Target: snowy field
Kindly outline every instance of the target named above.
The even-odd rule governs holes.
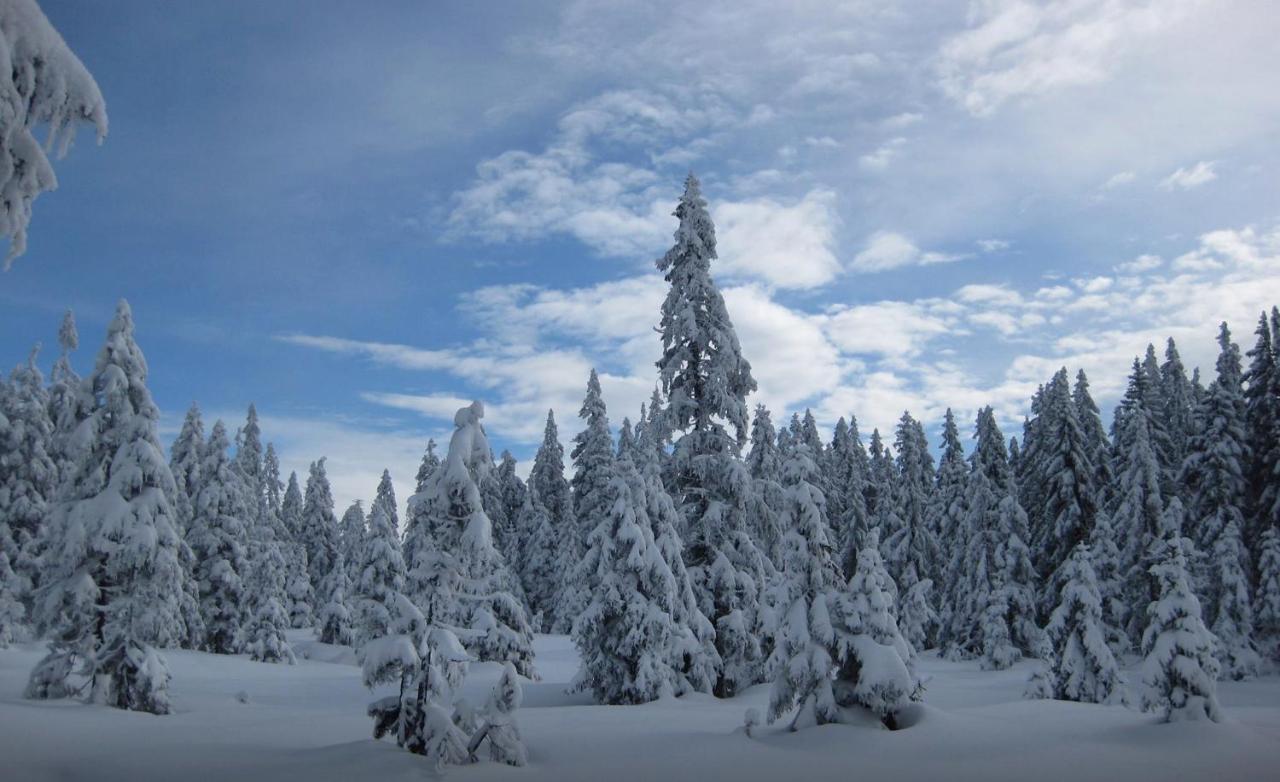
[[[1021,699],[1027,664],[1002,672],[979,672],[976,663],[949,663],[924,654],[920,668],[929,679],[925,702],[911,728],[889,733],[877,724],[824,726],[795,733],[764,727],[749,739],[740,728],[747,707],[766,708],[767,684],[726,702],[701,695],[637,706],[594,706],[587,695],[567,695],[563,690],[577,668],[576,654],[565,636],[539,636],[536,645],[541,682],[527,683],[519,719],[531,757],[527,768],[512,768],[488,762],[446,770],[456,780],[572,780],[693,779],[786,780],[829,778],[951,780],[1273,780],[1280,760],[1280,676],[1219,686],[1226,717],[1223,723],[1158,724],[1154,717],[1124,708]],[[245,658],[169,650],[174,714],[162,717],[91,706],[76,701],[32,702],[20,698],[27,674],[41,653],[37,645],[0,650],[0,779],[15,781],[73,780],[190,782],[220,779],[335,781],[421,779],[427,771],[424,761],[387,741],[373,741],[364,707],[371,701],[349,649],[316,644],[307,630],[292,633],[301,660],[295,667],[254,663]],[[499,675],[496,665],[474,665],[465,689],[472,702],[481,702]]]

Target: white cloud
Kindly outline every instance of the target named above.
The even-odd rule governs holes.
[[[983,239],[976,242],[980,250],[985,253],[991,253],[1004,251],[1011,247],[1011,242],[1000,239]]]
[[[1116,271],[1126,274],[1137,274],[1158,269],[1163,265],[1163,259],[1157,255],[1149,254],[1143,254],[1131,261],[1122,263],[1116,266]]]
[[[941,48],[936,66],[943,90],[973,115],[989,115],[1007,101],[1070,87],[1094,84],[1107,80],[1125,54],[1145,39],[1160,34],[1185,17],[1199,0],[1142,0],[1133,3],[1120,0],[1052,0],[1035,4],[1022,0],[984,0],[971,6],[976,25],[950,38]]]
[[[837,217],[834,208],[834,194],[828,190],[820,189],[809,192],[801,201],[789,206],[770,199],[723,203],[712,208],[716,222],[720,273],[728,277],[748,277],[762,280],[778,288],[810,288],[827,283],[840,272],[840,264],[834,252]]]
[[[1180,167],[1160,182],[1158,186],[1162,189],[1167,190],[1179,189],[1184,190],[1195,188],[1217,179],[1214,161],[1201,161],[1189,168]]]
[[[1131,183],[1136,180],[1136,174],[1132,171],[1122,171],[1111,176],[1101,187],[1102,190],[1112,190]]]
[[[872,152],[859,157],[859,164],[864,170],[881,171],[886,169],[899,152],[901,148],[906,142],[905,137],[895,137],[882,143]]]
[[[931,251],[923,251],[908,238],[900,233],[882,230],[875,233],[869,238],[863,250],[856,255],[851,264],[853,271],[868,273],[884,271],[908,266],[925,265],[954,262],[968,257],[961,254],[948,254]]]

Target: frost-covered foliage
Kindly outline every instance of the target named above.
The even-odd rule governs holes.
[[[836,547],[839,562],[843,572],[850,573],[856,563],[857,549],[869,526],[866,498],[869,463],[865,449],[860,439],[856,417],[851,415],[848,422],[842,417],[837,421],[830,450],[828,468],[832,474],[833,494],[828,498],[829,510],[829,522],[834,534],[833,543]]]
[[[1263,533],[1259,547],[1258,570],[1258,585],[1255,595],[1255,626],[1260,646],[1271,659],[1280,661],[1280,532],[1275,525],[1269,525]]]
[[[762,678],[760,641],[760,596],[770,565],[748,533],[747,514],[753,490],[751,477],[737,456],[746,439],[747,420],[746,395],[757,388],[748,362],[744,359],[723,298],[710,275],[710,263],[716,256],[714,228],[696,178],[690,175],[674,215],[679,219],[674,246],[656,263],[670,286],[662,306],[660,324],[663,354],[657,365],[666,405],[661,414],[662,425],[682,432],[674,448],[671,485],[684,521],[687,565],[702,612],[716,625],[716,646],[722,665],[714,690],[717,695],[729,696]]]
[[[398,693],[371,703],[367,713],[374,721],[373,737],[393,736],[398,745],[413,753],[423,755],[436,771],[446,764],[459,764],[468,761],[467,738],[455,724],[451,713],[453,693],[462,682],[466,664],[470,659],[452,632],[429,622],[407,597],[397,594],[388,606],[392,618],[388,635],[370,641],[362,651],[363,683],[370,688],[385,684],[398,684]]]
[[[493,472],[491,482],[494,495],[494,505],[499,508],[502,521],[502,533],[495,536],[495,544],[512,570],[516,570],[528,544],[528,536],[519,524],[519,516],[525,502],[526,486],[516,472],[518,465],[517,461],[509,451],[503,451]],[[523,582],[517,574],[517,584],[513,585],[523,598]]]
[[[522,557],[513,564],[518,566],[526,598],[535,617],[540,616],[540,626],[545,630],[566,629],[572,621],[572,617],[561,618],[556,611],[556,600],[568,575],[580,560],[583,550],[577,536],[570,486],[564,476],[563,448],[560,443],[553,412],[548,411],[543,440],[535,456],[528,483],[527,503],[519,516],[519,524],[528,540],[527,549]]]
[[[285,584],[287,567],[279,542],[271,536],[254,543],[251,547],[253,554],[246,583],[248,612],[247,621],[243,629],[244,649],[255,661],[293,664],[296,658],[286,637],[286,631],[290,626],[289,616],[285,608]]]
[[[199,590],[201,613],[205,627],[205,648],[213,653],[232,654],[241,652],[241,626],[248,608],[244,580],[248,570],[247,552],[248,532],[244,523],[249,514],[244,483],[228,456],[229,441],[223,423],[219,420],[214,426],[204,452],[200,470],[200,488],[194,503],[194,515],[187,538],[196,559],[195,576]]]
[[[815,484],[818,468],[812,457],[810,446],[802,440],[794,445],[782,469],[785,491],[783,526],[786,530],[778,549],[782,574],[773,599],[779,608],[779,625],[769,667],[775,673],[770,697],[769,718],[772,722],[799,704],[800,711],[792,723],[792,728],[805,724],[825,724],[839,719],[832,677],[839,651],[829,608],[841,584],[840,571],[835,561],[825,514],[826,500]]]
[[[430,477],[439,467],[441,463],[439,458],[435,451],[436,445],[434,439],[429,439],[424,455],[415,478],[415,493],[419,493],[424,490]]]
[[[475,752],[486,738],[489,742],[491,760],[518,767],[527,765],[528,757],[514,713],[520,707],[522,700],[522,689],[514,666],[507,663],[482,712],[482,726],[472,738],[468,747],[469,754],[474,760]]]
[[[939,541],[940,551],[940,574],[939,593],[946,598],[939,601],[938,646],[944,649],[952,647],[953,634],[963,632],[954,616],[956,605],[954,598],[968,570],[964,555],[967,550],[969,534],[965,501],[968,470],[963,447],[953,413],[949,407],[945,413],[942,434],[942,448],[931,512],[932,526]]]
[[[977,422],[977,444],[970,458],[971,467],[965,496],[967,544],[964,555],[963,574],[950,598],[954,602],[948,651],[949,656],[965,658],[981,657],[983,668],[1006,669],[1024,655],[1035,653],[1043,638],[1035,623],[1034,587],[1035,576],[1025,542],[1027,518],[1019,502],[1009,464],[1005,443],[990,407],[979,411]]]
[[[283,529],[287,532],[290,544],[287,548],[286,607],[290,620],[290,625],[295,628],[310,626],[313,622],[314,604],[314,593],[309,574],[307,550],[303,537],[303,517],[304,499],[295,473],[291,472],[280,507],[280,516]]]
[[[39,194],[56,189],[58,182],[48,155],[51,151],[63,156],[74,138],[80,122],[95,128],[100,143],[105,138],[108,126],[105,102],[93,77],[45,17],[35,0],[6,0],[0,6],[0,115],[3,138],[0,150],[0,236],[8,237],[11,244],[3,266],[7,270],[15,258],[25,252],[33,204]],[[43,146],[34,136],[41,124],[49,130]]]
[[[60,478],[66,478],[74,467],[74,454],[70,452],[70,436],[86,412],[79,405],[81,379],[71,364],[71,355],[79,346],[79,337],[73,312],[69,308],[65,313],[59,329],[60,354],[51,372],[48,400],[49,419],[53,427],[53,439],[50,449],[50,454],[58,466]]]
[[[195,501],[200,489],[200,474],[205,448],[205,437],[203,420],[198,404],[193,402],[187,412],[181,429],[170,449],[170,469],[176,484],[174,503],[181,529],[185,534],[193,518]]]
[[[614,447],[597,372],[593,369],[589,376],[586,395],[579,414],[586,426],[575,438],[571,456],[575,470],[571,482],[577,536],[584,553],[590,546],[590,539],[599,525],[611,511],[614,500],[610,485],[614,478]],[[585,572],[580,565],[567,574],[557,598],[555,629],[572,627],[592,599],[591,585],[579,577]]]
[[[363,503],[359,500],[355,500],[346,510],[340,520],[338,526],[339,545],[347,570],[348,580],[353,583],[357,580],[359,561],[363,547],[366,530],[366,517],[363,507]]]
[[[400,538],[400,528],[398,507],[390,470],[384,469],[375,493],[375,498],[370,510],[370,520],[376,507],[381,507],[390,525],[392,536],[398,542]]]
[[[395,529],[386,509],[386,505],[375,501],[370,514],[368,529],[356,567],[357,577],[354,592],[356,643],[358,648],[372,640],[389,634],[391,622],[391,606],[397,596],[403,593],[405,582],[405,567]]]
[[[900,591],[899,622],[910,643],[921,648],[929,646],[936,637],[937,613],[933,606],[931,593],[936,564],[940,556],[939,545],[928,517],[931,496],[934,484],[934,469],[923,427],[905,412],[900,421],[896,435],[898,487],[893,493],[898,527],[889,534],[882,547],[886,554],[886,566]]]
[[[490,522],[483,509],[477,478],[492,467],[488,440],[481,423],[484,411],[481,402],[459,409],[446,460],[429,480],[426,489],[410,499],[410,522],[405,543],[408,594],[423,609],[430,624],[452,628],[472,656],[485,661],[512,662],[525,676],[532,676],[532,633],[522,604],[503,586],[508,573],[499,552],[492,545]]]
[[[1247,531],[1257,533],[1257,540],[1269,528],[1280,523],[1280,308],[1272,307],[1270,323],[1265,312],[1260,314],[1255,345],[1248,353],[1249,367],[1243,378],[1250,459],[1247,470],[1250,486],[1251,505],[1255,510],[1255,525]]]
[[[601,467],[608,479],[598,500],[602,503],[604,514],[588,537],[588,549],[574,576],[591,600],[574,622],[573,635],[582,663],[573,688],[590,691],[600,703],[629,704],[649,702],[674,691],[671,646],[674,633],[672,611],[676,591],[672,575],[655,542],[645,511],[644,497],[632,493],[640,481],[628,456]]]
[[[1254,614],[1250,594],[1250,586],[1245,567],[1249,556],[1234,522],[1230,522],[1220,535],[1212,553],[1211,588],[1215,592],[1212,612],[1206,608],[1204,615],[1218,641],[1216,651],[1223,677],[1238,680],[1257,675],[1260,659],[1253,642]]]
[[[0,550],[9,554],[12,567],[26,584],[37,585],[40,575],[37,560],[38,539],[58,483],[58,468],[51,454],[54,430],[48,414],[48,394],[44,386],[43,376],[36,363],[39,345],[29,353],[28,360],[13,369],[6,388],[0,392],[0,416],[4,417],[6,425],[0,427]]]
[[[36,627],[49,639],[49,654],[33,669],[26,693],[29,698],[48,698],[87,693],[94,701],[126,709],[167,713],[169,673],[155,647],[173,644],[184,634],[180,610],[182,576],[178,556],[179,540],[170,496],[176,490],[157,435],[158,412],[146,387],[147,364],[133,337],[133,319],[128,303],[120,301],[91,375],[82,388],[82,407],[90,411],[75,431],[77,463],[62,487],[42,535],[42,582],[34,600]]]
[[[777,444],[777,434],[768,409],[762,404],[756,407],[751,429],[750,446],[746,459],[746,466],[752,477],[754,488],[748,521],[748,530],[761,550],[776,562],[778,558],[777,549],[783,534],[781,524],[784,502],[784,490],[782,486],[782,455]]]
[[[1061,570],[1060,597],[1045,629],[1052,649],[1049,674],[1051,697],[1064,700],[1098,703],[1126,702],[1125,683],[1117,662],[1108,643],[1109,639],[1103,623],[1102,601],[1087,544],[1079,543]]]
[[[334,514],[334,501],[325,466],[325,458],[311,463],[306,486],[297,536],[304,546],[310,582],[316,597],[315,607],[319,609],[325,604],[327,593],[322,587],[323,582],[342,562],[342,552],[338,522]],[[290,500],[286,493],[285,504]]]
[[[20,599],[29,587],[13,570],[10,565],[8,553],[0,549],[0,649],[8,647],[16,638],[26,619],[26,609]]]
[[[868,534],[838,611],[833,611],[839,649],[834,690],[836,702],[842,706],[857,705],[870,709],[891,728],[897,727],[896,713],[911,700],[920,700],[924,688],[914,670],[914,651],[901,634],[895,619],[894,586],[881,560],[876,531]]]
[[[1220,666],[1212,653],[1217,641],[1201,620],[1200,604],[1191,587],[1186,559],[1192,543],[1175,532],[1161,544],[1160,562],[1151,568],[1151,573],[1157,583],[1158,597],[1145,611],[1148,622],[1142,641],[1144,661],[1142,708],[1146,711],[1159,711],[1166,721],[1204,719],[1221,721],[1221,711],[1217,700],[1216,681]]]

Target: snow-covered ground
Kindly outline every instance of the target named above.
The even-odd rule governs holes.
[[[1123,708],[1021,699],[1027,666],[1001,672],[979,672],[976,663],[950,663],[925,654],[920,666],[930,683],[913,727],[891,733],[877,724],[826,726],[795,733],[766,726],[749,739],[740,728],[747,707],[766,708],[767,685],[725,702],[703,695],[636,706],[594,707],[587,696],[563,692],[578,665],[572,645],[562,636],[539,636],[536,646],[541,682],[526,683],[524,706],[517,714],[530,754],[530,766],[516,769],[488,762],[446,770],[456,780],[714,780],[890,779],[895,780],[1190,780],[1274,780],[1280,760],[1280,677],[1220,685],[1226,719],[1223,723],[1159,724],[1153,717]],[[292,632],[300,663],[294,667],[253,663],[246,658],[168,651],[175,714],[159,717],[67,702],[31,702],[20,697],[27,674],[41,652],[35,644],[0,650],[0,779],[27,782],[66,780],[196,782],[200,780],[417,780],[426,774],[424,761],[389,742],[372,740],[365,708],[372,697],[363,687],[350,650],[314,643],[308,630]],[[466,686],[471,700],[480,704],[498,676],[497,665],[474,665]]]

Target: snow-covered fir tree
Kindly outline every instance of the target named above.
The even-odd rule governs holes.
[[[756,406],[750,437],[750,446],[746,459],[746,465],[752,477],[754,488],[748,523],[748,530],[764,554],[776,559],[778,545],[782,537],[781,517],[785,500],[782,484],[782,455],[777,445],[777,434],[768,409],[762,404]]]
[[[233,654],[242,650],[241,626],[246,617],[247,599],[244,578],[248,571],[247,547],[248,537],[245,520],[249,514],[243,480],[233,466],[228,454],[229,441],[222,421],[216,421],[205,447],[200,468],[200,487],[194,501],[193,516],[187,539],[195,556],[195,576],[199,590],[201,613],[205,627],[205,648],[214,653]]]
[[[1238,526],[1231,521],[1219,536],[1211,553],[1210,586],[1214,596],[1212,611],[1202,605],[1203,615],[1218,640],[1216,651],[1223,677],[1237,680],[1256,675],[1261,663],[1253,641],[1254,614],[1250,593],[1250,584],[1246,569],[1249,559]]]
[[[590,601],[574,622],[573,638],[581,657],[581,667],[574,681],[574,689],[591,691],[598,702],[610,704],[644,703],[674,692],[672,641],[674,633],[672,610],[676,594],[672,574],[656,545],[645,511],[644,497],[632,493],[639,481],[629,457],[624,457],[600,467],[608,479],[599,500],[605,512],[588,537],[588,549],[574,576]]]
[[[536,616],[541,615],[540,625],[546,632],[555,628],[565,631],[569,626],[573,617],[561,617],[556,613],[557,601],[566,578],[581,558],[582,550],[575,532],[576,521],[573,515],[571,489],[564,475],[564,454],[553,412],[548,410],[543,439],[535,456],[528,482],[527,507],[521,511],[520,525],[530,535],[529,550],[516,563],[531,611]]]
[[[186,413],[182,427],[170,450],[170,469],[175,481],[176,488],[174,504],[184,534],[194,516],[194,503],[200,487],[200,472],[205,450],[205,436],[203,420],[198,404],[193,402]]]
[[[516,570],[527,541],[518,523],[520,511],[523,507],[526,490],[525,484],[517,474],[518,462],[509,451],[503,450],[493,474],[493,484],[496,490],[496,500],[501,509],[501,515],[504,520],[503,534],[495,537],[495,542],[505,561],[512,570]],[[522,583],[519,591],[523,592]]]
[[[1087,543],[1079,543],[1060,570],[1059,598],[1045,629],[1051,649],[1050,666],[1051,698],[1096,703],[1122,703],[1127,701],[1126,686],[1117,661],[1111,649],[1103,619],[1102,600]]]
[[[1142,710],[1159,712],[1166,721],[1204,719],[1221,721],[1221,711],[1217,698],[1216,679],[1220,670],[1213,653],[1217,641],[1201,620],[1200,604],[1191,586],[1187,563],[1191,543],[1174,531],[1160,545],[1160,561],[1150,569],[1157,584],[1157,597],[1144,612],[1148,623],[1143,635],[1142,648],[1144,656]]]
[[[338,550],[334,558],[334,566],[321,580],[319,588],[316,592],[317,613],[316,618],[317,639],[322,643],[341,645],[355,645],[356,639],[350,602],[352,588],[342,551]]]
[[[937,614],[931,593],[934,582],[935,564],[940,557],[939,546],[928,517],[934,483],[934,468],[923,429],[919,423],[905,412],[896,433],[898,488],[893,493],[898,526],[883,543],[886,565],[899,590],[899,623],[909,642],[923,649],[936,637]]]
[[[29,587],[15,572],[10,565],[8,553],[0,549],[0,649],[7,648],[19,635],[26,622],[26,609],[21,599],[24,593]]]
[[[762,678],[758,637],[760,596],[767,562],[747,531],[747,511],[752,493],[752,479],[738,456],[747,436],[748,416],[745,397],[757,388],[749,364],[743,356],[723,298],[710,275],[710,262],[716,258],[715,230],[697,179],[690,174],[675,214],[679,221],[674,245],[656,264],[670,286],[661,309],[660,327],[663,354],[657,365],[666,403],[663,413],[664,425],[682,432],[674,449],[672,486],[684,521],[687,565],[702,612],[713,622],[722,666],[714,691],[719,696],[729,696]]]
[[[488,699],[482,713],[483,723],[469,743],[468,748],[472,760],[484,740],[488,739],[491,760],[517,767],[527,765],[528,757],[514,713],[522,704],[522,690],[517,673],[513,665],[506,663],[503,668],[503,672]]]
[[[4,137],[0,147],[0,191],[5,195],[0,210],[0,236],[9,238],[9,249],[3,265],[5,270],[26,250],[28,229],[34,202],[41,193],[56,189],[58,183],[49,156],[54,150],[59,157],[67,151],[81,123],[94,127],[100,143],[106,136],[108,124],[105,101],[93,77],[54,28],[34,0],[10,0],[0,7],[0,65],[7,76],[0,85],[0,104],[5,105]],[[38,126],[48,127],[43,142],[36,138]]]
[[[902,635],[895,618],[894,587],[880,557],[876,530],[868,533],[845,594],[832,613],[837,639],[836,682],[833,688],[837,705],[845,706],[857,705],[870,710],[892,729],[898,726],[897,713],[911,701],[922,698],[923,685],[914,669],[914,651]]]
[[[339,564],[342,552],[338,522],[334,514],[334,501],[325,466],[325,457],[310,464],[296,538],[302,542],[306,555],[309,577],[316,600],[314,607],[318,609],[325,604],[326,593],[321,587],[322,582]],[[287,507],[290,499],[287,492],[284,501]]]
[[[1077,418],[1083,433],[1088,454],[1095,469],[1094,485],[1099,493],[1098,499],[1102,508],[1109,507],[1110,491],[1114,483],[1111,448],[1099,409],[1091,394],[1088,378],[1084,370],[1080,368],[1076,375],[1075,383],[1072,389],[1072,400],[1076,409]]]
[[[1249,365],[1243,379],[1250,461],[1245,467],[1249,484],[1253,523],[1244,531],[1255,534],[1247,536],[1259,542],[1267,529],[1280,523],[1280,344],[1280,309],[1273,308],[1270,323],[1265,312],[1260,314],[1255,345],[1248,353]]]
[[[398,507],[392,478],[388,469],[384,469],[375,493],[375,498],[370,509],[370,525],[374,507],[381,507],[390,525],[394,539],[398,542],[400,538],[400,527]]]
[[[472,656],[483,661],[512,662],[523,675],[532,676],[532,632],[522,604],[503,586],[508,575],[500,554],[493,546],[489,519],[484,512],[477,479],[485,470],[492,469],[488,440],[481,423],[485,409],[480,402],[458,409],[447,458],[429,479],[426,489],[410,499],[410,521],[404,545],[408,595],[422,608],[429,622],[452,629]]]
[[[968,475],[968,467],[955,418],[951,408],[945,411],[942,435],[942,450],[936,477],[936,485],[930,510],[931,526],[939,542],[939,568],[941,582],[937,585],[940,596],[937,645],[945,649],[951,646],[951,634],[956,628],[953,618],[955,607],[953,598],[959,591],[959,585],[967,571],[963,557],[968,545],[968,528],[966,522],[965,494]]]
[[[1043,640],[1035,621],[1035,575],[1025,541],[1027,521],[1017,497],[1017,490],[1008,461],[1005,442],[990,408],[980,409],[977,422],[977,444],[970,458],[970,474],[965,497],[967,538],[965,574],[950,598],[954,601],[948,655],[964,658],[980,657],[985,668],[1007,668],[1024,655],[1034,654]]]
[[[792,729],[808,724],[825,724],[839,719],[832,674],[840,653],[829,607],[842,584],[825,515],[826,500],[815,483],[819,469],[813,458],[810,445],[802,440],[796,443],[783,468],[785,490],[783,527],[786,531],[779,546],[781,578],[775,590],[775,601],[779,608],[779,621],[769,667],[774,673],[769,708],[769,720],[774,721],[798,705],[799,712],[791,723]]]
[[[387,512],[386,504],[375,501],[371,510],[368,529],[357,564],[357,579],[354,586],[355,624],[356,645],[358,649],[371,640],[389,635],[392,618],[391,613],[396,596],[403,593],[405,585],[405,568],[396,531]]]
[[[1170,437],[1171,465],[1175,473],[1187,456],[1187,440],[1195,430],[1194,416],[1196,404],[1192,387],[1174,340],[1170,337],[1166,343],[1165,360],[1160,367],[1160,388],[1164,406],[1164,417]]]
[[[243,631],[243,648],[254,661],[294,664],[295,657],[285,633],[291,625],[286,606],[287,601],[286,582],[288,570],[281,544],[270,527],[260,526],[255,530],[256,540],[251,540],[250,547],[251,555],[245,585],[247,596],[247,616]]]
[[[424,455],[415,478],[415,493],[419,493],[425,489],[427,482],[435,471],[441,464],[439,457],[435,452],[436,446],[434,439],[429,439]]]
[[[314,591],[310,580],[307,551],[305,543],[303,520],[304,500],[295,472],[291,472],[280,506],[281,523],[291,543],[288,549],[286,583],[286,609],[290,618],[290,625],[295,628],[312,626],[314,612]]]
[[[1255,594],[1255,628],[1259,647],[1272,661],[1280,661],[1280,530],[1273,524],[1266,528],[1261,537],[1257,569],[1258,585]]]
[[[179,540],[170,496],[176,490],[157,435],[159,413],[147,389],[147,363],[134,339],[133,317],[127,302],[119,302],[93,372],[82,387],[81,407],[91,411],[76,430],[78,461],[62,487],[42,535],[43,569],[35,604],[36,626],[49,641],[49,653],[33,669],[26,691],[27,697],[48,698],[84,693],[95,701],[123,709],[168,713],[168,668],[156,648],[174,644],[185,632],[180,615],[181,567],[178,560]]]
[[[54,430],[48,411],[49,398],[42,373],[36,363],[39,349],[39,344],[30,353],[27,360],[13,369],[10,375],[7,390],[0,395],[0,412],[8,422],[0,432],[0,550],[8,550],[11,565],[25,583],[36,586],[39,582],[38,539],[58,485],[59,471],[51,453]]]
[[[70,437],[82,418],[81,410],[78,401],[81,397],[79,391],[82,380],[71,364],[71,355],[79,346],[79,337],[73,312],[69,308],[64,314],[59,330],[60,354],[51,371],[48,401],[49,419],[53,427],[53,436],[50,453],[58,467],[61,479],[67,477],[75,465],[75,455]]]
[[[363,548],[366,531],[366,517],[361,500],[355,500],[347,509],[339,521],[338,528],[339,544],[347,571],[348,580],[354,583],[357,577],[357,570],[361,552]]]

